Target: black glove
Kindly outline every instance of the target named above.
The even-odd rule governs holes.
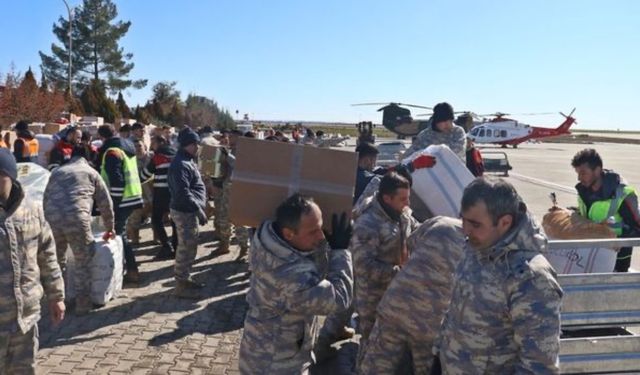
[[[208,220],[208,219],[205,213],[201,208],[198,212],[198,219],[200,226],[203,226],[207,224]]]
[[[442,373],[441,363],[440,360],[439,355],[435,355],[437,356],[434,356],[434,360],[431,371],[430,375],[441,375]]]
[[[337,214],[332,214],[332,229],[330,234],[326,233],[325,234],[327,241],[332,249],[347,249],[350,241],[352,229],[351,225],[346,213],[342,213],[339,218]]]

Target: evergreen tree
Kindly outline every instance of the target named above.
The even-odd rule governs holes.
[[[83,91],[80,97],[84,112],[89,115],[93,115],[103,117],[106,122],[113,123],[117,115],[117,110],[114,102],[107,97],[105,90],[100,81],[92,81]]]
[[[134,116],[137,121],[142,123],[147,124],[151,123],[151,119],[148,112],[144,107],[136,106],[135,113],[134,111]]]
[[[119,41],[129,30],[131,22],[115,21],[117,14],[117,6],[110,0],[83,0],[83,4],[77,8],[73,19],[72,36],[73,45],[72,52],[73,65],[72,80],[77,87],[84,88],[91,85],[93,81],[99,81],[102,87],[112,93],[132,87],[141,88],[146,85],[147,80],[132,80],[128,77],[135,64],[131,61],[133,54],[124,52],[123,48],[119,46]],[[48,79],[61,89],[68,81],[68,59],[69,43],[68,32],[69,22],[60,16],[57,24],[53,25],[53,32],[62,45],[51,44],[52,55],[47,55],[40,51],[43,70]]]
[[[48,93],[49,91],[49,86],[45,76],[43,72],[41,75],[40,91],[44,93]]]
[[[130,109],[127,105],[123,97],[122,92],[119,92],[116,102],[116,108],[122,118],[131,118],[132,114]]]

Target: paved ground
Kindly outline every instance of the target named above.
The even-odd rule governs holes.
[[[205,227],[194,270],[198,279],[206,283],[206,298],[193,302],[175,299],[170,293],[174,285],[172,274],[172,261],[151,262],[155,246],[149,242],[143,243],[137,251],[143,278],[141,287],[124,291],[106,306],[84,317],[75,317],[71,311],[59,327],[51,328],[46,313],[41,322],[41,349],[38,355],[38,373],[108,374],[126,373],[143,374],[237,374],[239,345],[246,306],[245,297],[249,277],[246,264],[234,261],[237,251],[235,245],[229,255],[217,256],[215,243],[211,239],[211,225]],[[506,150],[514,169],[509,179],[516,187],[537,217],[541,218],[550,205],[548,193],[555,190],[562,205],[574,205],[575,196],[571,189],[575,183],[575,174],[570,166],[570,158],[583,145],[547,144],[525,144],[516,149]],[[640,146],[603,144],[594,146],[603,154],[605,166],[620,172],[635,186],[640,187],[640,169],[636,168]],[[314,374],[332,374],[347,373],[358,345],[354,342],[345,342],[339,356],[323,367],[315,370]],[[148,241],[151,235],[150,229],[143,229],[142,239]],[[634,259],[635,268],[640,270],[640,256]]]

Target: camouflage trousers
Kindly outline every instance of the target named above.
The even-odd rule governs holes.
[[[139,243],[139,232],[142,227],[145,220],[151,216],[152,208],[152,196],[153,196],[151,184],[142,184],[143,190],[143,207],[133,211],[129,217],[126,229],[130,240],[135,243]],[[155,239],[155,232],[154,237]]]
[[[221,244],[229,245],[232,234],[232,226],[229,217],[229,201],[231,189],[231,182],[224,182],[222,190],[218,189],[214,196],[215,213],[214,222],[215,230],[220,238]],[[242,226],[234,227],[235,237],[241,250],[248,250],[250,245],[250,227]]]
[[[178,245],[176,251],[174,274],[176,280],[188,280],[190,277],[190,271],[196,257],[197,251],[199,231],[197,213],[187,213],[170,209],[171,219],[175,222],[178,239]]]
[[[431,350],[433,343],[433,337],[425,332],[408,332],[402,327],[379,316],[373,327],[367,342],[363,357],[359,364],[359,374],[365,375],[382,374],[430,374],[433,357]]]
[[[38,340],[39,336],[37,324],[35,324],[33,328],[23,335],[21,332],[0,332],[0,374],[35,374],[35,360],[39,344]]]
[[[75,260],[75,289],[77,297],[89,297],[91,288],[90,263],[95,251],[94,244],[95,240],[91,230],[90,222],[76,222],[52,221],[50,225],[55,242],[58,261],[62,270],[66,269],[67,260],[66,255],[67,247],[70,246]]]

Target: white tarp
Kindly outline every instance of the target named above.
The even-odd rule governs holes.
[[[90,263],[91,290],[90,294],[91,300],[94,304],[103,305],[113,298],[122,289],[123,279],[123,248],[122,239],[119,235],[114,239],[107,242],[102,241],[102,233],[96,234],[95,253]],[[75,298],[75,263],[73,253],[69,247],[66,252],[67,258],[67,268],[65,274],[65,293],[68,298]]]
[[[35,200],[42,204],[44,192],[48,182],[50,174],[48,170],[35,163],[17,163],[18,175],[18,180],[22,186],[27,199]]]

